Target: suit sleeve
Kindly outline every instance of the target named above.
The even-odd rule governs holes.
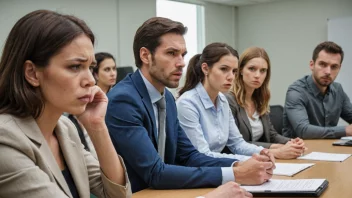
[[[305,100],[303,96],[298,89],[289,88],[286,95],[285,109],[288,119],[288,120],[291,125],[297,136],[303,139],[311,139],[334,138],[339,138],[346,135],[344,126],[324,127],[313,125],[311,125],[309,121],[308,114],[305,107]]]
[[[151,187],[157,189],[186,188],[209,187],[214,187],[220,185],[222,180],[220,167],[199,167],[203,164],[207,161],[216,165],[222,164],[211,158],[201,157],[194,148],[190,149],[192,147],[189,141],[185,140],[185,136],[181,128],[177,124],[179,137],[177,147],[177,152],[179,156],[179,161],[188,165],[193,165],[198,167],[189,167],[166,164],[161,160],[153,144],[148,135],[148,132],[144,126],[145,122],[149,121],[145,114],[141,113],[143,106],[129,93],[114,95],[110,100],[106,120],[110,135],[116,150],[140,177],[146,183]],[[227,166],[231,166],[231,160],[228,160]]]
[[[87,165],[88,174],[90,189],[91,193],[97,196],[97,197],[118,198],[130,198],[132,197],[131,186],[128,178],[127,171],[122,158],[118,156],[120,161],[122,164],[124,170],[126,182],[125,186],[120,185],[115,183],[108,179],[100,168],[99,163],[93,156],[90,152],[86,151],[82,146],[82,151],[84,154],[85,161]]]
[[[341,118],[345,120],[347,123],[352,124],[352,104],[349,97],[347,95],[343,90],[342,86],[340,84],[341,93],[343,94],[342,98],[343,96],[343,102],[342,107]]]

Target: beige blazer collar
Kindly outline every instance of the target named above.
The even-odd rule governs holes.
[[[87,170],[80,167],[84,167],[84,164],[81,152],[78,144],[78,147],[75,142],[71,141],[68,134],[69,128],[59,120],[55,130],[56,135],[67,166],[69,169],[75,183],[78,192],[81,197],[87,197],[85,196],[88,192],[88,198],[90,190],[85,188],[89,185],[88,179],[81,179],[83,178],[87,178]],[[24,119],[20,119],[15,117],[16,122],[20,129],[25,133],[27,137],[31,139],[34,143],[38,144],[38,148],[43,155],[48,166],[56,180],[58,184],[68,197],[72,198],[71,193],[62,173],[57,163],[55,158],[52,153],[50,148],[44,138],[35,120],[31,117]]]

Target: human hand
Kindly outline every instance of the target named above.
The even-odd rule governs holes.
[[[253,155],[253,157],[257,157],[258,162],[259,161],[262,161],[266,162],[264,161],[272,162],[273,164],[273,169],[277,168],[275,166],[275,158],[273,153],[268,149],[265,149],[261,150],[261,151],[259,156],[257,155]],[[260,157],[262,156],[266,157],[266,160],[262,160],[259,157]],[[262,158],[263,159],[265,158]]]
[[[345,130],[346,132],[346,136],[352,136],[352,124],[351,124],[347,126],[346,126]]]
[[[89,134],[90,130],[96,131],[96,129],[105,126],[105,117],[107,108],[108,100],[108,99],[105,93],[97,86],[93,86],[91,90],[90,98],[89,102],[86,107],[85,111],[81,114],[76,116],[78,119],[83,125]]]
[[[272,162],[264,162],[256,160],[257,156],[255,156],[243,162],[237,163],[237,166],[233,168],[234,173],[236,182],[242,184],[252,185],[261,184],[269,180],[272,176],[273,172],[273,168],[274,166]]]
[[[281,159],[294,159],[300,156],[304,153],[305,149],[305,147],[303,147],[300,145],[290,142],[287,143],[281,147],[276,149],[271,149],[271,151],[274,155],[276,158]]]
[[[245,189],[241,188],[240,187],[237,183],[233,182],[227,182],[227,183],[220,186],[214,190],[203,196],[206,198],[251,198],[253,197],[251,193],[247,192]]]

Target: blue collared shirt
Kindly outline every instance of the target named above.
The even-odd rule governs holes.
[[[264,148],[249,143],[244,140],[236,125],[226,97],[221,93],[217,96],[216,103],[216,108],[202,84],[198,82],[198,85],[193,89],[186,92],[177,100],[178,116],[181,126],[194,146],[202,153],[212,157],[223,158],[223,157],[244,160],[248,159],[253,153],[259,153]],[[224,154],[220,153],[226,145],[234,154]]]
[[[140,70],[139,71],[145,84],[152,103],[155,118],[157,130],[157,134],[159,130],[158,117],[158,108],[156,102],[160,100],[164,95],[160,95],[162,94],[144,77],[144,76]],[[163,93],[164,94],[165,94],[165,89]]]
[[[140,73],[145,84],[149,95],[153,105],[153,107],[156,123],[157,128],[158,126],[158,111],[156,103],[162,96],[158,90],[144,77],[143,73],[139,70]],[[223,167],[221,168],[222,172],[222,182],[223,184],[228,182],[229,181],[233,181],[235,180],[234,176],[233,169],[232,167]],[[165,91],[164,92],[165,94]],[[166,110],[167,112],[167,109]]]

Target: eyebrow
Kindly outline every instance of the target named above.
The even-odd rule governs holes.
[[[69,61],[74,61],[83,62],[87,62],[88,60],[88,58],[78,57],[77,58],[69,59]],[[93,60],[91,65],[94,66],[98,65],[97,64],[96,60]]]
[[[170,47],[165,50],[170,51],[170,50],[173,51],[178,52],[182,51],[178,49],[173,47]],[[187,50],[183,53],[184,56],[188,53]]]

